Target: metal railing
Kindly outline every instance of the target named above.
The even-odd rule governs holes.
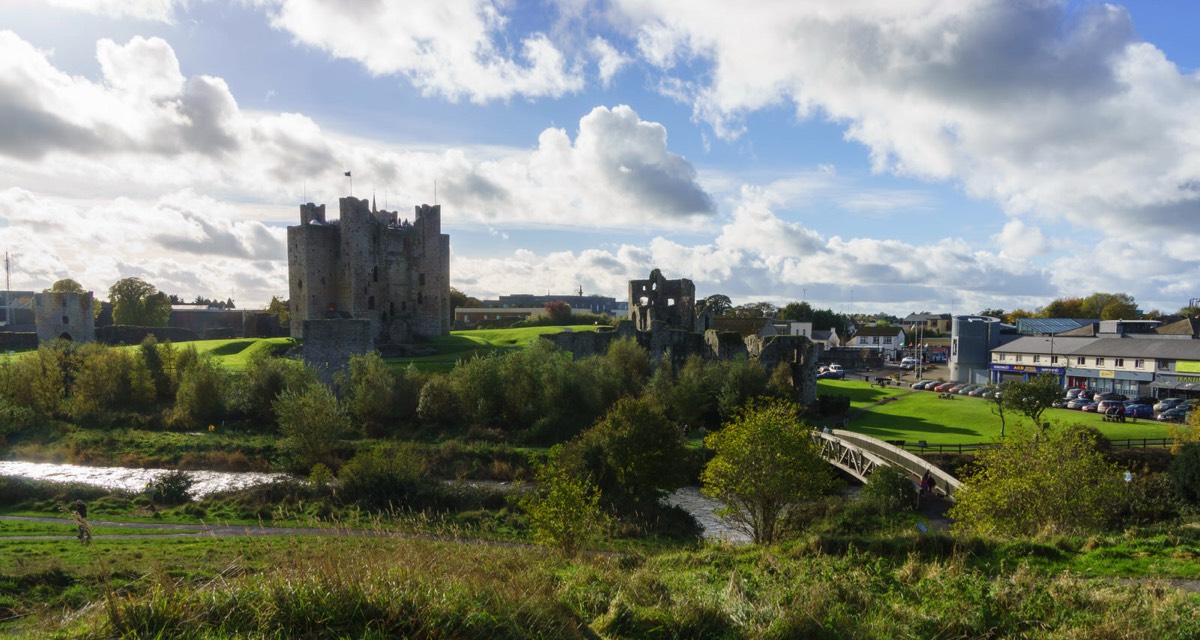
[[[900,440],[886,440],[887,443],[910,452],[923,453],[973,453],[985,448],[992,446],[992,443],[962,443],[954,444],[918,442],[908,442]],[[1169,438],[1142,438],[1140,439],[1131,439],[1109,440],[1111,448],[1118,449],[1168,447],[1174,444],[1176,440]]]

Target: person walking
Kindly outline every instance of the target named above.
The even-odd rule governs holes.
[[[78,532],[77,536],[81,543],[85,545],[89,544],[91,539],[90,525],[86,521],[87,509],[86,505],[81,499],[77,499],[71,510],[77,524]]]

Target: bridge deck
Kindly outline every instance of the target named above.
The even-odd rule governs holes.
[[[952,500],[961,487],[960,481],[927,461],[898,447],[868,436],[846,430],[813,430],[813,438],[820,448],[823,456],[831,463],[865,483],[875,468],[881,465],[903,468],[911,478],[920,479],[928,471],[935,481],[935,491]]]

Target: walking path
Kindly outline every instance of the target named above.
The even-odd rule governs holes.
[[[123,534],[92,535],[94,540],[168,538],[305,535],[334,535],[360,537],[416,537],[393,531],[331,527],[277,527],[258,525],[239,525],[160,523],[116,522],[89,520],[89,526],[138,530],[176,531],[176,533],[142,534]],[[0,516],[0,521],[62,524],[66,526],[72,523],[61,518],[21,516]],[[0,536],[0,541],[75,539],[75,533],[60,535],[30,535]],[[443,539],[435,536],[419,536],[428,538]]]

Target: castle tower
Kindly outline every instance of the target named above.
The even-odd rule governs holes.
[[[59,338],[80,342],[92,342],[95,338],[94,296],[92,292],[80,293],[54,292],[34,294],[34,310],[36,329],[39,343],[47,343]]]
[[[333,221],[324,220],[324,208],[309,204],[301,206],[301,225],[288,228],[289,280],[292,337],[304,338],[306,320],[355,318],[369,321],[372,338],[378,343],[405,342],[417,337],[447,336],[451,322],[449,303],[449,237],[440,231],[440,206],[417,206],[415,222],[399,221],[397,213],[378,209],[373,201],[342,197],[339,202],[340,219]]]

